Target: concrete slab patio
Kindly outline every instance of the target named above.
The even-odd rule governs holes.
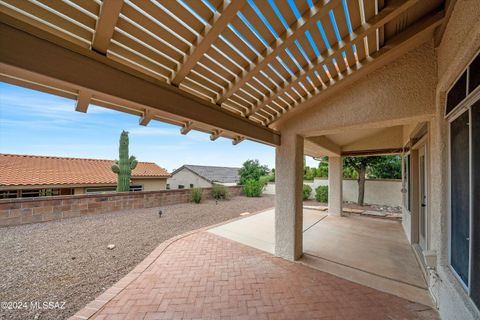
[[[269,209],[264,211],[233,222],[221,225],[210,229],[209,232],[241,243],[267,252],[273,254],[274,254],[275,240],[275,232],[274,228],[275,220],[275,214],[273,209]],[[318,210],[308,209],[304,210],[303,228],[304,232],[324,218],[326,217],[326,213]]]
[[[303,221],[303,245],[304,255],[301,262],[318,269],[358,283],[428,305],[433,305],[431,300],[422,271],[398,221],[361,217],[355,215],[342,217],[328,216],[326,212],[304,208]],[[210,229],[209,232],[273,254],[275,238],[274,221],[274,208],[255,215]]]
[[[429,307],[369,288],[302,265],[276,257],[268,253],[204,231],[200,231],[176,238],[161,245],[143,262],[122,280],[75,315],[72,319],[214,319],[222,318],[237,319],[415,319],[438,319],[437,313]]]

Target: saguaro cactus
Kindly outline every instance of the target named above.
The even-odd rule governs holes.
[[[112,171],[117,174],[117,187],[116,192],[122,192],[129,191],[131,174],[132,170],[137,166],[137,159],[133,156],[129,156],[129,140],[127,131],[122,131],[120,136],[119,151],[119,159],[112,166]]]

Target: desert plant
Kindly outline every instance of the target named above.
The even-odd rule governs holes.
[[[303,187],[303,200],[307,200],[310,196],[312,191],[312,188],[308,185],[304,184]]]
[[[247,197],[261,197],[263,192],[263,191],[265,185],[261,182],[253,179],[249,179],[245,181],[244,188],[243,187],[244,192]]]
[[[129,191],[130,187],[131,172],[135,169],[137,165],[137,161],[134,156],[129,156],[129,140],[127,131],[122,131],[120,136],[119,149],[119,159],[112,166],[112,171],[117,174],[117,185],[116,192],[124,192]]]
[[[199,203],[200,203],[202,199],[203,193],[201,188],[193,188],[191,193],[191,197],[193,202],[198,204]]]
[[[268,183],[270,179],[271,178],[268,175],[260,177],[258,181],[264,186],[266,186]]]
[[[227,200],[230,198],[230,194],[225,186],[217,184],[214,184],[212,188],[212,197],[217,200]]]
[[[271,171],[271,172],[269,176],[269,182],[275,182],[275,170],[274,167]]]
[[[322,202],[324,203],[328,202],[328,186],[319,186],[315,189],[315,193],[316,191],[315,197],[318,202]]]

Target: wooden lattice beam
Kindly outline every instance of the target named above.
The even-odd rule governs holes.
[[[8,71],[10,75],[20,74],[24,77],[36,77],[37,82],[57,83],[62,86],[91,91],[96,95],[101,95],[103,100],[117,99],[162,112],[173,117],[179,117],[237,134],[256,141],[272,145],[280,145],[280,134],[208,102],[195,97],[179,89],[152,79],[144,79],[138,76],[136,72],[88,49],[75,47],[75,51],[66,48],[56,43],[66,43],[63,40],[52,35],[45,36],[44,32],[38,29],[32,30],[30,26],[15,21],[11,21],[15,28],[5,22],[12,19],[0,14],[0,38],[4,41],[5,45],[0,46],[0,69],[4,72]],[[18,29],[18,24],[40,35],[38,37]]]
[[[92,49],[102,54],[106,54],[109,45],[114,32],[115,27],[123,4],[123,0],[104,0],[101,6],[100,11],[99,18],[98,18],[92,43]]]
[[[328,94],[340,89],[373,71],[393,61],[407,52],[432,38],[435,30],[444,21],[444,11],[432,13],[423,18],[419,21],[408,28],[403,32],[386,42],[382,48],[371,56],[366,58],[359,64],[353,67],[349,75],[337,75],[333,80],[334,84],[329,86],[324,90],[312,95],[310,99],[294,108],[289,112],[280,116],[274,116],[272,120],[268,123],[269,126],[273,124],[277,125],[281,122],[287,121],[287,120],[305,109],[318,104],[320,99],[324,98]]]
[[[210,26],[206,26],[199,36],[196,40],[197,44],[190,49],[190,54],[184,58],[184,63],[180,65],[177,72],[172,77],[171,83],[178,86],[181,82],[191,71],[202,57],[211,47],[221,33],[233,19],[237,13],[245,4],[247,0],[235,0],[229,2],[223,1],[222,5],[213,16],[209,22]]]
[[[336,56],[340,56],[342,51],[352,50],[353,45],[357,44],[366,36],[368,36],[376,32],[376,30],[406,11],[418,2],[418,0],[410,0],[406,1],[402,0],[396,0],[386,7],[380,12],[365,23],[357,28],[341,42],[334,44],[322,59],[317,59],[312,63],[303,66],[302,70],[296,72],[293,77],[291,76],[285,80],[287,81],[280,83],[279,86],[272,89],[272,93],[268,94],[257,106],[253,108],[247,116],[250,116],[272,102],[277,96],[281,94],[295,83],[304,81],[308,75],[312,76],[313,70],[321,70],[321,65],[331,63]]]
[[[142,116],[139,121],[139,125],[146,126],[147,126],[152,119],[153,117],[153,111],[149,109],[145,109],[145,110]]]
[[[92,93],[90,91],[84,90],[80,90],[80,91],[77,98],[77,103],[75,109],[75,111],[86,113],[92,97]]]
[[[302,17],[296,21],[286,30],[281,34],[279,38],[270,43],[269,48],[265,49],[261,54],[261,57],[258,57],[254,63],[248,66],[244,76],[239,75],[234,82],[229,88],[225,94],[221,96],[217,103],[220,104],[229,99],[232,95],[261,71],[266,68],[269,63],[271,63],[280,52],[294,43],[297,38],[294,34],[300,34],[307,30],[323,17],[328,15],[330,10],[341,4],[341,0],[331,0],[329,1],[320,1],[302,15]]]

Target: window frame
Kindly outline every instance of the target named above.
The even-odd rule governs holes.
[[[134,185],[130,185],[129,190],[129,192],[140,192],[144,191],[144,186],[140,184],[136,184]],[[132,190],[132,188],[137,189],[139,188],[138,187],[141,189],[137,190]]]
[[[448,174],[447,177],[448,195],[447,199],[448,215],[448,221],[447,225],[448,231],[448,267],[469,296],[470,297],[471,290],[472,260],[472,245],[473,241],[471,239],[473,235],[473,195],[472,197],[473,184],[472,171],[473,167],[472,144],[472,127],[471,123],[472,119],[471,108],[478,101],[480,101],[480,86],[476,90],[454,108],[450,114],[446,117],[448,122],[447,129],[448,142],[447,149],[448,154],[447,161]],[[451,179],[452,175],[451,142],[451,123],[466,112],[468,113],[469,133],[469,188],[470,192],[469,197],[469,233],[470,237],[469,244],[469,250],[468,283],[464,282],[452,265],[451,259],[452,235],[451,231],[452,223],[452,193]]]
[[[103,194],[107,193],[114,192],[116,191],[116,187],[112,186],[114,187],[104,186],[106,187],[85,187],[85,194]],[[113,188],[113,190],[97,191],[88,191],[94,189],[95,190],[110,189]]]
[[[472,91],[469,91],[470,77],[470,67],[472,63],[480,54],[480,50],[473,55],[473,56],[468,62],[465,67],[461,70],[457,76],[452,82],[448,88],[444,93],[444,119],[449,120],[449,118],[454,116],[465,104],[469,104],[472,97],[480,93],[480,85]],[[447,109],[448,95],[451,90],[457,83],[464,73],[466,73],[466,93],[465,98],[456,105],[452,109],[448,114]]]

